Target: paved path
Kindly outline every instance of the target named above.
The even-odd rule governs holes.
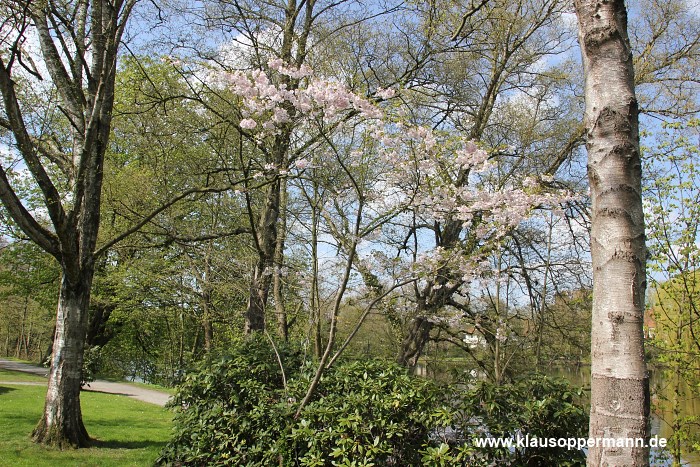
[[[83,387],[83,391],[91,391],[122,395],[138,400],[157,405],[164,406],[171,396],[164,392],[140,387],[135,385],[100,380],[96,380]],[[0,358],[0,368],[34,374],[42,376],[47,376],[48,369],[43,367],[36,366],[13,361]],[[46,383],[6,382],[0,382],[0,384],[31,384],[42,385]]]

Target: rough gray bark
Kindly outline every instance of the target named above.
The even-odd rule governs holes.
[[[277,242],[277,222],[279,217],[280,201],[280,187],[281,181],[279,178],[270,184],[266,198],[266,202],[260,215],[259,224],[256,230],[256,244],[258,255],[258,260],[254,269],[250,286],[248,304],[244,315],[245,319],[244,330],[246,334],[265,330],[265,310],[272,281],[276,246]],[[285,151],[280,153],[283,158]]]
[[[288,341],[289,324],[285,304],[283,289],[282,270],[284,263],[284,252],[286,239],[287,221],[287,188],[284,183],[281,188],[281,201],[280,224],[277,240],[275,254],[275,264],[273,286],[273,293],[275,304],[275,312],[277,316],[278,330],[279,335],[284,341]]]
[[[634,87],[634,71],[627,30],[627,16],[624,0],[576,0],[575,5],[579,27],[579,39],[584,63],[588,168],[592,206],[591,250],[593,273],[591,415],[590,437],[629,438],[648,438],[649,382],[644,356],[643,327],[644,295],[646,286],[644,224],[641,191],[641,167],[639,149],[638,110]],[[612,448],[594,447],[589,450],[588,465],[640,466],[649,464],[649,448]]]
[[[81,375],[99,222],[104,157],[110,133],[118,46],[135,0],[84,0],[65,3],[18,1],[7,4],[12,16],[4,25],[14,31],[0,39],[0,89],[3,99],[4,117],[0,116],[0,125],[11,132],[17,149],[43,198],[43,203],[50,220],[50,228],[35,218],[16,192],[5,169],[0,166],[0,198],[7,212],[30,239],[57,259],[63,269],[47,394],[43,416],[33,433],[35,441],[58,446],[87,446],[90,440],[83,424],[80,408]],[[15,67],[27,65],[21,58],[23,38],[30,28],[37,34],[43,62],[48,72],[41,79],[50,83],[58,96],[60,110],[68,121],[68,131],[46,128],[47,134],[34,134],[25,122],[33,118],[30,105],[24,106],[16,90]],[[67,192],[61,193],[58,188],[68,186]],[[61,173],[57,177],[48,164]],[[35,69],[29,71],[36,77],[40,73]]]
[[[33,433],[33,438],[36,442],[63,447],[73,446],[80,447],[88,446],[90,439],[82,420],[80,396],[83,356],[85,343],[89,301],[92,276],[90,270],[86,272],[74,282],[64,275],[61,285],[52,355],[44,413]]]
[[[425,316],[419,315],[410,322],[408,330],[402,342],[397,358],[397,363],[408,368],[414,368],[423,352],[423,350],[430,338],[430,332],[435,325]]]

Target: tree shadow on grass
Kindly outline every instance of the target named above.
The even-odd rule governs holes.
[[[17,389],[15,388],[4,386],[0,386],[0,395],[2,395],[11,391],[15,391]]]
[[[155,441],[143,440],[139,441],[119,440],[108,440],[92,439],[92,447],[100,449],[138,449],[154,447],[163,447],[166,445],[166,441]]]

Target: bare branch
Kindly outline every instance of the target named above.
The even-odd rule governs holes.
[[[0,165],[0,199],[12,218],[29,238],[54,257],[58,258],[60,253],[60,248],[56,236],[52,233],[40,225],[36,220],[26,209],[12,188],[8,180],[6,173]]]
[[[43,167],[36,153],[36,149],[26,128],[14,87],[14,82],[9,75],[10,71],[6,69],[3,61],[0,57],[0,90],[2,94],[8,125],[11,129],[17,143],[18,148],[29,170],[39,186],[45,199],[46,206],[57,233],[60,235],[64,227],[65,215],[59,193]]]

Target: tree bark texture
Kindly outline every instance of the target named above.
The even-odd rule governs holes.
[[[414,368],[418,362],[418,360],[422,354],[425,345],[429,340],[430,332],[435,325],[427,317],[419,315],[410,322],[408,332],[404,338],[396,361],[401,365],[408,368]]]
[[[591,250],[593,273],[591,418],[590,437],[625,438],[648,438],[649,382],[644,356],[643,328],[644,295],[646,286],[644,224],[641,191],[641,170],[638,127],[638,107],[635,95],[633,63],[627,31],[627,16],[624,0],[576,0],[575,5],[579,27],[579,39],[583,58],[585,81],[585,123],[587,134],[588,168],[592,207]],[[588,455],[588,466],[633,466],[649,465],[649,448],[606,448],[592,447]]]
[[[244,331],[246,335],[258,331],[265,331],[265,310],[272,280],[276,245],[277,245],[277,222],[279,217],[280,197],[280,185],[281,181],[277,179],[271,184],[267,196],[266,203],[260,216],[260,222],[257,228],[257,237],[258,260],[251,279],[248,303],[245,313],[245,320]]]
[[[286,241],[287,217],[286,211],[287,207],[287,189],[286,182],[282,180],[281,193],[280,224],[276,245],[274,264],[275,264],[273,286],[273,293],[275,305],[275,313],[277,317],[278,329],[279,336],[286,342],[288,339],[289,326],[285,303],[283,285],[284,250]]]
[[[34,440],[43,444],[53,445],[60,448],[73,447],[87,447],[91,442],[82,420],[80,397],[83,357],[88,315],[88,307],[92,275],[91,271],[86,271],[75,283],[64,275],[62,280],[57,311],[56,325],[44,412],[32,435]]]

